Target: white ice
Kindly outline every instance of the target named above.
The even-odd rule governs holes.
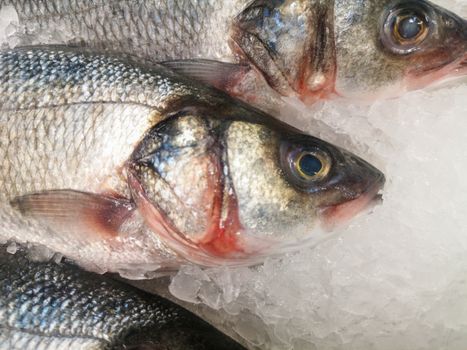
[[[192,267],[183,268],[173,280],[170,289],[173,294],[182,299],[207,305],[228,315],[230,327],[254,348],[269,349],[415,350],[463,350],[467,348],[467,78],[409,94],[397,99],[377,102],[367,107],[342,100],[327,102],[302,117],[298,124],[314,134],[352,150],[382,169],[388,178],[383,203],[370,214],[357,218],[337,236],[317,246],[282,258],[269,260],[262,266],[252,269],[211,269],[203,271]],[[437,3],[467,17],[467,1],[447,1]]]

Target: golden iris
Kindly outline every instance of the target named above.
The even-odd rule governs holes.
[[[330,166],[329,161],[318,153],[306,151],[302,151],[304,152],[299,153],[294,162],[294,166],[299,176],[306,180],[315,180],[326,176],[329,171]]]
[[[399,43],[404,44],[409,44],[418,43],[425,39],[428,33],[428,28],[426,22],[422,18],[417,15],[413,14],[406,14],[397,16],[394,24],[393,30],[393,34],[395,38]]]

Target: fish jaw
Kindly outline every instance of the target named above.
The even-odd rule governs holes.
[[[407,68],[405,74],[403,90],[407,91],[420,89],[430,85],[436,82],[441,82],[446,79],[462,76],[467,74],[467,20],[461,18],[455,14],[436,5],[430,4],[433,8],[432,20],[431,29],[433,33],[433,39],[429,38],[427,43],[422,42],[417,50],[407,56],[407,60],[412,62]]]
[[[333,201],[320,207],[318,216],[322,227],[328,231],[345,224],[353,218],[382,202],[382,197],[381,193],[386,181],[384,174],[377,169],[366,162],[357,158],[353,158],[352,154],[343,151],[343,156],[353,163],[353,171],[349,172],[343,176],[341,186],[347,187],[348,191],[340,191],[340,196]]]
[[[461,19],[457,16],[449,13],[451,22],[457,24],[456,30],[453,29],[452,35],[446,38],[446,45],[443,49],[432,52],[428,52],[426,60],[431,61],[430,64],[420,64],[420,67],[416,67],[408,70],[406,74],[407,85],[409,90],[419,89],[423,87],[445,79],[463,76],[467,74],[467,20]],[[450,51],[449,46],[453,46]]]
[[[339,0],[336,4],[336,45],[337,67],[336,87],[337,95],[366,102],[397,97],[409,91],[423,88],[435,82],[440,82],[449,77],[462,75],[466,72],[461,62],[465,60],[467,49],[467,29],[466,20],[447,10],[424,0],[411,1],[395,0],[380,0],[368,1],[368,6],[363,6],[358,2]],[[411,40],[401,38],[397,24],[407,15],[413,15],[423,23],[421,34]]]
[[[323,208],[320,213],[320,217],[322,225],[326,230],[330,231],[337,226],[342,225],[346,223],[356,216],[374,207],[382,202],[382,196],[380,192],[383,184],[376,184],[375,186],[360,195],[356,198],[347,202]]]
[[[443,81],[451,78],[455,78],[467,75],[467,52],[463,57],[448,64],[440,68],[434,68],[430,70],[421,72],[417,71],[412,71],[407,73],[406,84],[408,90],[416,90],[435,83],[440,82],[442,83]]]

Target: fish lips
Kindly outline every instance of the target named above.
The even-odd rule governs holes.
[[[464,48],[464,54],[460,61],[459,65],[459,69],[462,70],[467,73],[467,20],[463,20],[463,29],[462,34],[463,32]]]
[[[416,54],[415,65],[407,71],[407,77],[408,85],[412,88],[419,88],[446,77],[452,77],[461,76],[467,74],[467,20],[464,19],[451,12],[432,4],[434,8],[436,27],[436,34],[437,42],[431,46],[429,40],[421,46]]]
[[[336,180],[332,190],[340,195],[333,198],[333,202],[321,206],[318,211],[320,220],[323,227],[327,230],[331,230],[336,227],[347,222],[358,214],[382,202],[382,196],[381,192],[385,184],[386,179],[383,173],[365,161],[343,150],[346,167],[339,170],[342,175]]]
[[[369,188],[354,199],[322,209],[319,214],[323,227],[327,230],[331,230],[336,226],[347,222],[354,217],[368,209],[382,203],[383,199],[380,192],[384,184],[384,176],[383,179],[377,183],[372,187]]]

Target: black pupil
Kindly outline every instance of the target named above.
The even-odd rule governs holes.
[[[311,177],[314,176],[320,172],[322,168],[322,164],[320,160],[315,156],[311,154],[305,154],[300,158],[299,163],[300,170],[306,175]]]
[[[405,18],[400,21],[399,24],[398,30],[401,37],[405,39],[412,39],[416,37],[420,32],[422,29],[423,22],[422,21],[418,16],[414,15]]]

